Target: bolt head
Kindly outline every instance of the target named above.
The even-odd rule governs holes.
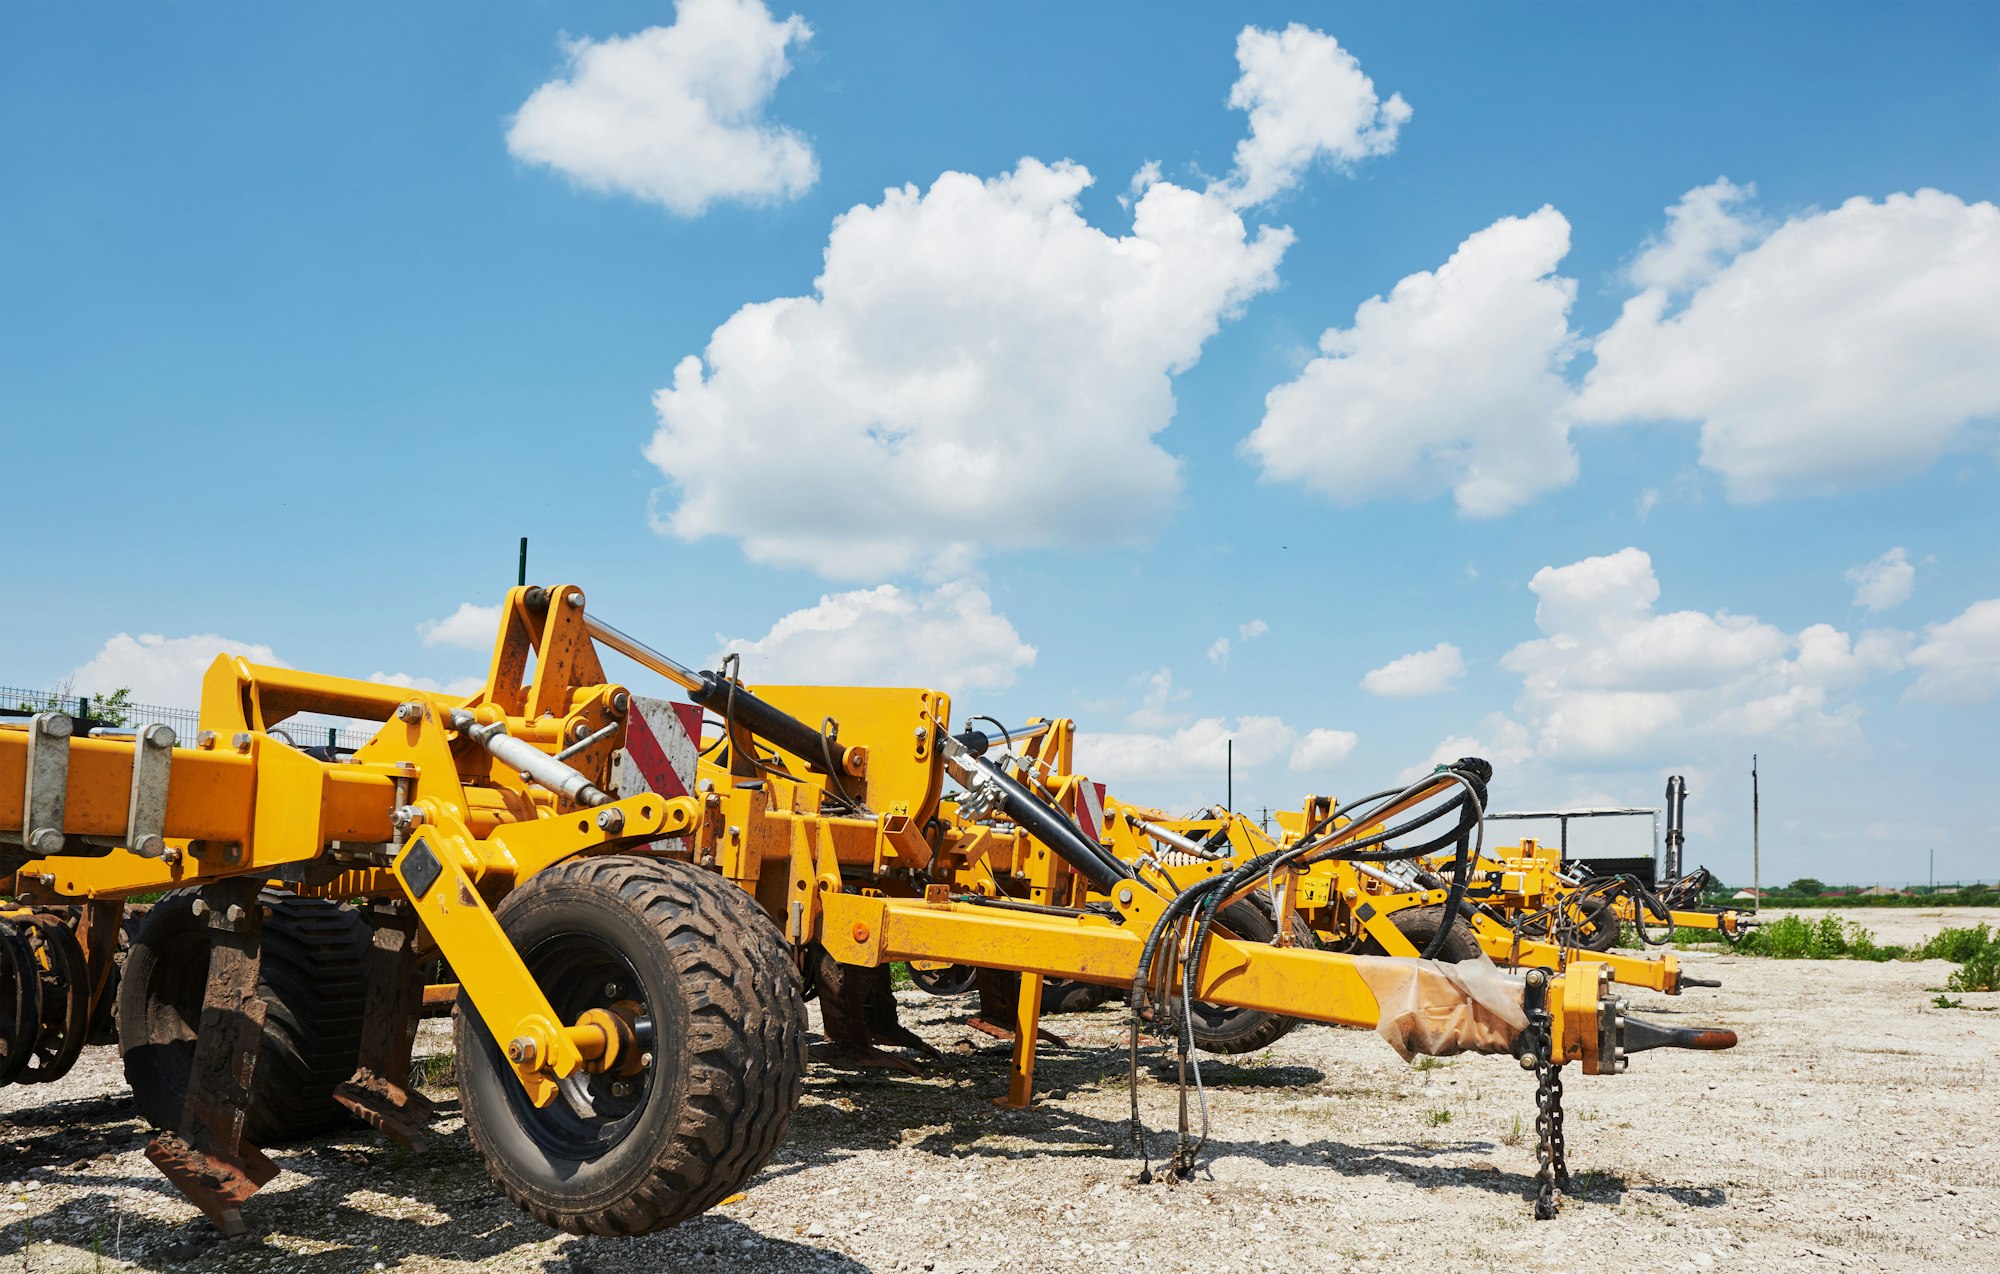
[[[132,851],[139,856],[153,858],[161,857],[165,849],[165,843],[161,835],[149,833],[139,837],[131,847]]]
[[[519,1066],[533,1066],[538,1056],[538,1047],[532,1037],[520,1036],[510,1041],[507,1047],[507,1055],[510,1061]]]
[[[40,828],[33,832],[31,838],[31,847],[37,854],[46,855],[58,853],[64,848],[66,841],[62,831],[55,828]]]
[[[585,603],[585,598],[583,593],[579,592],[572,592],[566,596],[566,604],[573,609],[582,609]]]
[[[233,736],[232,743],[236,750],[240,752],[248,752],[253,744],[253,736],[248,732],[238,732]]]
[[[192,901],[191,912],[196,917],[205,917],[210,910],[209,905],[205,899],[198,897]]]
[[[623,990],[622,985],[615,981],[606,983],[604,990],[604,994],[606,998],[616,1000],[622,994]]]
[[[623,691],[618,691],[613,694],[610,701],[610,708],[613,715],[623,715],[629,707],[629,695]]]
[[[602,830],[614,835],[622,831],[625,824],[625,817],[622,811],[611,809],[600,811],[596,819],[597,826]]]
[[[240,924],[247,916],[247,910],[240,904],[229,904],[224,913],[224,917],[230,924]]]

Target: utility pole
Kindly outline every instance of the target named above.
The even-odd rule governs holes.
[[[1226,740],[1226,809],[1233,811],[1233,738]]]
[[[1757,759],[1757,755],[1753,753],[1753,767],[1752,771],[1753,789],[1753,915],[1761,908],[1761,895],[1759,793]]]
[[[526,586],[527,571],[528,538],[522,535],[519,542],[519,560],[517,578],[517,585]]]
[[[1935,850],[1934,847],[1929,850],[1929,883],[1930,887],[1929,891],[1933,896],[1936,892],[1935,881]]]

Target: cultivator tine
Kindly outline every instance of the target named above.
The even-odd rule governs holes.
[[[184,1108],[178,1131],[157,1133],[146,1148],[146,1157],[225,1234],[233,1238],[247,1232],[240,1213],[241,1204],[279,1172],[275,1164],[243,1137],[254,1074],[261,1053],[267,1005],[258,993],[263,920],[256,880],[235,880],[205,888],[200,899],[210,938],[209,967]]]
[[[436,1113],[431,1101],[409,1088],[413,1044],[426,990],[415,948],[417,916],[407,903],[393,902],[373,908],[373,935],[367,961],[367,999],[356,1073],[336,1090],[334,1098],[356,1116],[409,1151],[420,1151],[426,1146],[425,1130]]]
[[[1674,1027],[1626,1015],[1623,1021],[1623,1052],[1627,1054],[1664,1048],[1711,1051],[1732,1049],[1739,1042],[1736,1032],[1725,1028],[1707,1027]]]

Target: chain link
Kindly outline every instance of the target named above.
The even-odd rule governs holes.
[[[1544,1009],[1530,1014],[1530,1030],[1534,1032],[1533,1058],[1537,1079],[1537,1160],[1535,1214],[1537,1220],[1553,1219],[1560,1209],[1562,1194],[1570,1185],[1563,1128],[1561,1067],[1550,1062],[1552,1016]]]

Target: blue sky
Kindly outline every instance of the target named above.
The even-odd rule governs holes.
[[[129,682],[184,703],[217,641],[323,671],[452,681],[480,670],[474,614],[513,581],[515,537],[531,536],[533,577],[583,583],[599,611],[691,662],[738,643],[750,678],[938,679],[971,711],[1076,715],[1118,790],[1175,807],[1221,797],[1220,739],[1238,736],[1240,806],[1375,788],[1463,741],[1496,759],[1498,803],[1657,802],[1667,773],[1691,775],[1690,859],[1748,876],[1748,757],[1763,758],[1765,879],[1896,880],[2000,875],[1989,756],[2000,741],[2000,515],[1996,509],[2000,17],[1993,6],[774,6],[723,4],[672,6],[9,6],[0,17],[0,400],[10,485],[52,511],[0,538],[5,582],[36,609],[0,636],[0,683]],[[1659,315],[1620,315],[1652,287]]]

